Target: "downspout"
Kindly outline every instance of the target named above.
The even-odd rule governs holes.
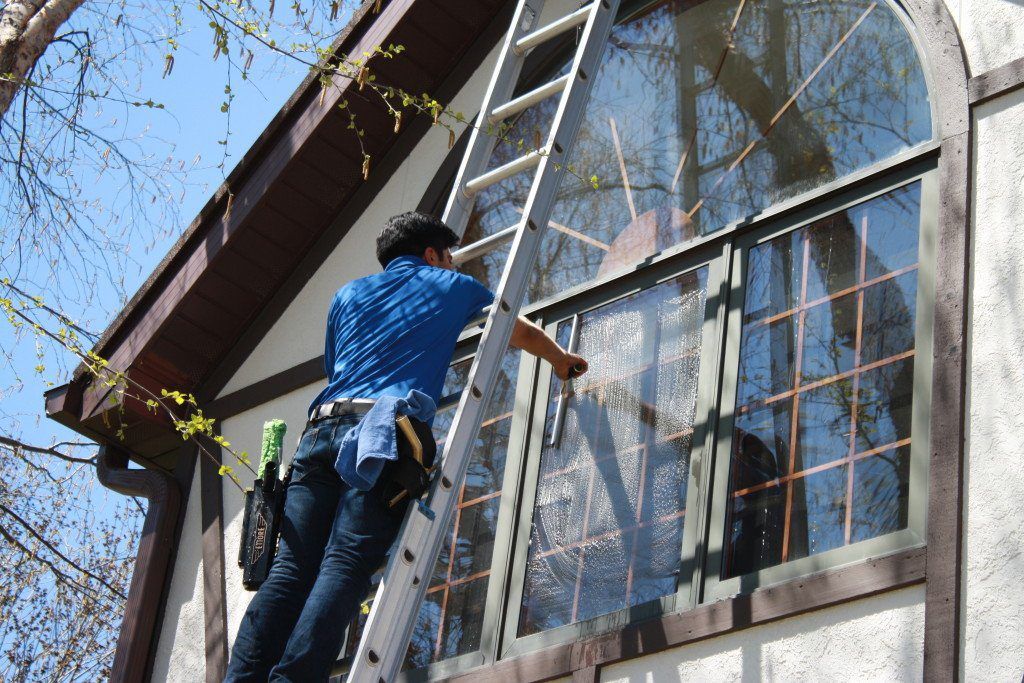
[[[102,486],[124,495],[144,497],[148,500],[148,508],[143,527],[110,677],[111,681],[135,683],[146,679],[151,649],[156,637],[155,630],[160,599],[170,567],[175,530],[181,505],[181,494],[175,479],[161,471],[146,469],[127,469],[128,457],[124,451],[109,445],[102,445],[97,456],[97,476]]]

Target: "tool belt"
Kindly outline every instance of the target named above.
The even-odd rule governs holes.
[[[310,414],[308,423],[311,424],[321,419],[348,414],[363,415],[371,409],[376,401],[373,399],[351,398],[341,398],[330,402],[319,405]]]
[[[386,463],[382,470],[378,481],[382,482],[382,497],[388,507],[394,509],[408,501],[420,498],[429,486],[437,449],[431,428],[428,423],[405,415],[397,415],[396,420],[396,436],[397,460]],[[328,417],[344,414],[366,414],[375,403],[375,399],[343,398],[317,406],[310,415],[310,423]]]
[[[408,501],[418,499],[427,491],[436,456],[437,448],[429,423],[404,415],[396,416],[396,432],[397,460],[388,462],[381,472],[380,481],[384,482],[382,489],[382,494],[385,504],[394,509]]]
[[[253,592],[266,580],[276,555],[288,484],[291,480],[292,466],[288,466],[284,480],[278,479],[279,463],[273,463],[263,477],[256,480],[253,487],[245,492],[242,537],[238,557],[238,565],[243,571],[243,587]],[[436,457],[437,447],[429,423],[401,415],[396,418],[396,442],[398,458],[384,466],[379,479],[383,483],[380,488],[384,503],[391,509],[400,509],[404,503],[420,498],[428,488]],[[341,399],[317,407],[310,417],[310,423],[329,417],[352,413],[365,414],[375,401],[364,399]]]

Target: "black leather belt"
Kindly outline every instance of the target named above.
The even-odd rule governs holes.
[[[312,412],[308,421],[312,423],[324,418],[350,414],[362,415],[368,412],[376,402],[374,399],[354,398],[341,398],[330,402],[319,405]]]

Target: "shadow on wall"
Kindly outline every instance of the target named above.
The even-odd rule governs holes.
[[[924,588],[917,586],[768,624],[608,667],[602,671],[605,683],[639,683],[647,681],[741,681],[745,682],[796,680],[920,680],[923,666]]]
[[[159,638],[151,680],[160,681],[187,681],[202,680],[205,675],[205,642],[204,605],[202,591],[202,555],[199,483],[200,467],[196,466],[192,483],[193,495],[189,496],[180,542],[173,567],[173,576],[160,629]]]

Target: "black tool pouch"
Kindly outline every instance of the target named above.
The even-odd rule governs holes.
[[[242,583],[246,590],[255,591],[266,580],[276,554],[285,500],[287,486],[291,478],[292,469],[290,465],[283,481],[278,478],[278,465],[274,463],[266,468],[263,479],[256,479],[253,488],[246,491],[241,543],[239,549],[238,564],[243,570]]]
[[[381,480],[385,483],[382,489],[382,493],[385,503],[393,509],[409,501],[420,498],[427,490],[436,457],[437,447],[430,426],[425,422],[404,415],[396,418],[397,460],[387,463],[381,473]]]

